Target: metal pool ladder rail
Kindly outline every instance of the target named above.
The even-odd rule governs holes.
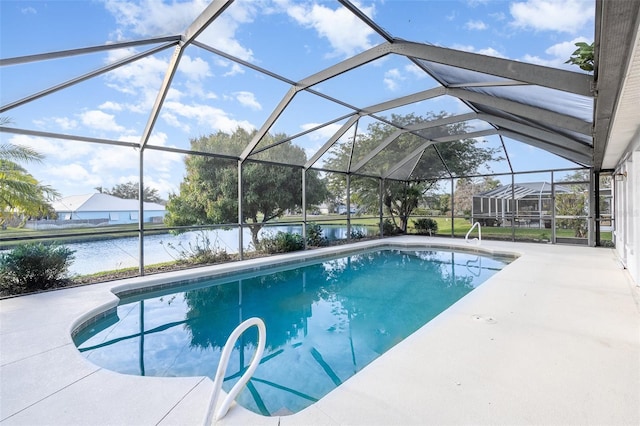
[[[225,416],[233,400],[252,376],[261,361],[266,342],[266,328],[264,323],[261,318],[253,317],[242,322],[230,335],[223,349],[214,380],[213,391],[206,414],[204,424],[207,426],[211,425],[215,408],[231,353],[238,338],[250,327],[255,326],[258,328],[258,346],[251,362],[248,368],[231,390],[215,414],[215,420],[218,420]]]
[[[476,245],[480,245],[481,243],[481,226],[479,222],[475,222],[471,228],[467,233],[465,237],[465,240],[468,244],[469,240],[469,236],[476,226],[477,226],[478,230],[478,238],[474,238],[473,241],[476,241]]]

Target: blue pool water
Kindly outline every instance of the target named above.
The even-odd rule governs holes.
[[[284,415],[297,412],[312,404],[429,321],[506,265],[512,259],[487,257],[458,252],[423,250],[390,249],[366,252],[275,270],[199,282],[120,301],[117,311],[75,335],[76,344],[82,354],[97,365],[126,374],[154,376],[214,376],[223,346],[234,328],[246,319],[254,316],[264,319],[267,331],[266,348],[261,362],[253,377],[235,401],[262,415]],[[257,345],[257,332],[252,327],[238,340],[225,375],[224,389],[228,392],[248,366]]]

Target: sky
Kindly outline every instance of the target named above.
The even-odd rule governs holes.
[[[514,60],[579,71],[576,67],[565,63],[580,41],[591,43],[594,38],[594,0],[440,0],[375,0],[355,2],[367,15],[394,37]],[[295,82],[377,45],[385,41],[335,1],[237,0],[196,40]],[[204,0],[183,1],[49,0],[0,0],[0,55],[1,59],[170,35],[181,34],[209,3]],[[191,139],[220,131],[231,132],[236,128],[259,129],[289,89],[290,85],[193,45],[186,48],[148,144],[154,146],[189,149]],[[170,48],[5,111],[0,115],[11,120],[9,127],[136,143],[140,141],[173,52]],[[67,196],[90,193],[139,178],[139,155],[134,148],[2,133],[0,142],[30,146],[46,156],[43,163],[24,165],[36,178]],[[315,86],[316,90],[361,108],[438,85],[402,56],[388,56]],[[154,44],[0,67],[0,105],[7,105],[130,56],[161,45]],[[349,109],[302,91],[277,121],[271,131],[295,135],[350,113]],[[164,198],[177,191],[184,174],[184,155],[145,149],[145,185],[157,189]],[[505,141],[514,170],[524,171],[576,165],[509,139]],[[388,113],[466,112],[464,104],[444,96]],[[346,121],[339,121],[294,139],[310,156]],[[489,165],[494,173],[509,172],[506,162]],[[363,119],[357,130],[361,133],[373,119]],[[488,143],[498,147],[499,140],[488,138]]]

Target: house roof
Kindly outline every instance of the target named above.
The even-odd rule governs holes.
[[[513,185],[513,191],[511,184],[498,187],[475,195],[476,196],[488,198],[509,199],[513,198],[520,199],[532,195],[547,195],[551,194],[551,184],[547,182],[527,182]],[[572,191],[565,186],[556,185],[555,192],[568,193]]]
[[[138,200],[132,199],[124,199],[110,195],[101,193],[87,194],[70,196],[59,199],[52,203],[56,212],[73,212],[118,211],[139,211],[139,204]],[[144,202],[144,210],[149,211],[166,210],[163,205],[155,203]]]

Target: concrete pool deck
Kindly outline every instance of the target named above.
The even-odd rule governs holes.
[[[612,249],[484,241],[481,249],[519,253],[521,257],[313,405],[295,415],[265,418],[234,404],[220,425],[334,425],[519,424],[640,425],[640,291],[621,267]],[[0,423],[8,425],[89,425],[94,424],[143,425],[202,424],[213,382],[203,377],[167,378],[129,376],[102,369],[82,357],[72,342],[71,331],[88,318],[117,303],[111,288],[137,288],[141,282],[185,275],[194,276],[206,271],[239,269],[238,263],[87,286],[0,300]],[[359,248],[383,244],[410,244],[421,243],[474,248],[462,240],[421,237],[399,237],[353,244]],[[345,247],[335,247],[285,256],[298,259],[317,253],[333,253]],[[272,263],[284,256],[244,261],[252,267]]]

